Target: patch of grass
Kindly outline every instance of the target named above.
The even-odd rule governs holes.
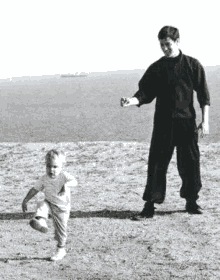
[[[161,205],[156,205],[156,213],[153,218],[142,222],[132,221],[130,217],[141,210],[143,206],[142,196],[146,182],[149,145],[145,143],[125,142],[81,142],[79,143],[64,143],[50,144],[55,147],[62,145],[68,155],[66,169],[77,178],[79,185],[72,190],[72,207],[68,230],[67,255],[65,259],[56,263],[49,262],[49,258],[55,249],[56,244],[53,238],[53,227],[51,218],[48,222],[50,230],[45,235],[33,230],[28,223],[35,210],[35,204],[38,199],[42,199],[43,195],[39,194],[29,202],[28,207],[29,213],[24,215],[21,211],[21,203],[23,198],[39,176],[45,173],[44,156],[50,145],[42,143],[30,148],[30,144],[2,143],[1,160],[1,175],[0,222],[1,229],[0,240],[1,247],[0,260],[0,279],[69,279],[162,279],[210,279],[219,279],[220,237],[219,206],[220,196],[218,175],[219,163],[216,156],[220,145],[200,145],[201,155],[201,164],[203,187],[200,193],[199,203],[204,211],[203,215],[190,215],[185,212],[185,201],[179,197],[179,191],[181,184],[176,165],[176,155],[174,154],[170,164],[167,176],[167,192],[165,202]]]

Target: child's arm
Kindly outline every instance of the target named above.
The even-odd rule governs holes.
[[[22,203],[22,208],[23,212],[26,212],[27,210],[27,202],[39,192],[40,191],[36,190],[33,186],[33,188],[31,188],[24,199]]]
[[[78,184],[76,179],[74,177],[72,180],[65,183],[65,187],[76,187]]]
[[[70,187],[74,187],[78,185],[76,184],[78,184],[76,179],[74,177],[72,180],[65,183],[62,187],[59,193],[57,194],[60,196],[64,195],[64,194],[66,190],[66,188]]]

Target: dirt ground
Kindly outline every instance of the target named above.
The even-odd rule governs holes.
[[[162,280],[169,279],[212,280],[220,279],[219,261],[220,257],[220,233],[219,208],[220,194],[219,186],[220,144],[200,144],[201,158],[201,170],[203,186],[198,202],[203,209],[203,215],[190,215],[184,211],[185,201],[178,196],[181,183],[176,166],[176,154],[172,157],[167,176],[167,194],[165,202],[161,205],[157,205],[156,213],[154,217],[143,222],[129,220],[131,216],[141,210],[143,206],[142,195],[146,180],[147,162],[149,147],[148,143],[126,142],[79,142],[75,143],[37,143],[33,144],[1,143],[0,148],[1,173],[0,234],[1,251],[0,256],[0,279],[18,279],[25,280],[54,279],[58,280],[65,279],[133,279]],[[62,261],[54,263],[49,261],[49,257],[54,252],[56,244],[53,238],[53,231],[52,220],[48,221],[50,229],[47,234],[42,234],[33,230],[28,223],[35,210],[36,201],[44,196],[39,194],[28,203],[28,213],[23,214],[21,210],[21,203],[28,190],[32,187],[37,178],[45,173],[44,157],[47,150],[57,146],[62,146],[68,155],[66,169],[77,178],[79,185],[72,190],[72,207],[68,230],[67,255]]]

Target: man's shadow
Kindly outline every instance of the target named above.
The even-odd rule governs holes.
[[[102,209],[104,210],[96,211],[71,211],[70,216],[70,218],[88,218],[95,217],[100,218],[121,219],[129,219],[133,217],[135,215],[139,213],[138,211],[122,210],[114,210]],[[30,212],[24,213],[20,212],[17,212],[13,213],[0,213],[0,220],[15,220],[30,219],[34,216],[34,212]],[[155,216],[161,216],[170,215],[176,213],[182,213],[186,212],[186,210],[182,210],[164,211],[159,211],[155,210]]]

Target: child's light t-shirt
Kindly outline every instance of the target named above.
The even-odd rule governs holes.
[[[56,178],[51,178],[46,174],[41,177],[40,178],[35,184],[34,188],[35,190],[44,192],[46,200],[55,205],[63,211],[70,210],[71,205],[70,204],[71,200],[70,189],[71,188],[67,187],[64,195],[60,196],[58,194],[62,188],[64,184],[70,181],[73,181],[73,186],[77,185],[76,184],[76,180],[73,176],[66,172],[62,171],[61,172]]]

